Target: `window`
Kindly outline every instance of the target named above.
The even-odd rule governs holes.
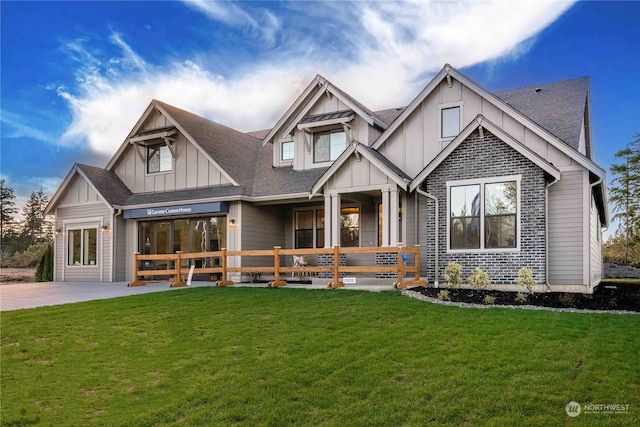
[[[281,160],[285,161],[294,159],[294,142],[292,141],[284,141],[281,145]]]
[[[68,265],[78,266],[87,265],[94,266],[97,262],[97,228],[91,228],[87,229],[79,229],[69,230],[68,235]]]
[[[295,235],[294,240],[295,248],[320,248],[324,247],[325,226],[325,213],[323,209],[316,209],[316,210],[294,211],[294,231]],[[340,245],[344,247],[359,247],[359,208],[342,208],[340,220]]]
[[[156,145],[147,147],[147,173],[154,173],[170,171],[172,170],[172,156],[170,151],[168,147],[164,144],[160,144]]]
[[[342,208],[340,220],[341,221],[340,238],[340,245],[343,247],[359,247],[359,208]]]
[[[485,185],[485,248],[515,248],[516,224],[516,195],[517,189],[516,182],[505,182],[503,183],[493,183]]]
[[[476,249],[480,247],[480,202],[479,198],[480,190],[480,185],[468,185],[451,187],[450,192],[451,220],[451,249]]]
[[[509,180],[501,180],[497,182],[490,181],[475,183],[463,183],[463,185],[450,185],[449,190],[449,206],[450,216],[449,220],[450,244],[450,250],[516,249],[518,245],[518,197],[519,177],[515,178],[510,177]]]
[[[450,138],[454,137],[458,135],[460,131],[460,107],[453,107],[451,108],[447,108],[441,109],[441,138]]]
[[[307,211],[299,211],[295,212],[295,248],[313,248],[314,226],[314,210],[309,210]]]
[[[335,161],[346,148],[346,133],[342,130],[335,130],[335,131],[316,133],[315,132],[313,137],[314,143],[314,163],[318,163],[330,161]]]

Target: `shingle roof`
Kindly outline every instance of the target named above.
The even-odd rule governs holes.
[[[192,136],[199,145],[236,181],[242,185],[249,185],[253,180],[255,172],[256,157],[261,145],[261,141],[251,136],[194,114],[162,102],[156,101],[188,134]]]
[[[387,125],[389,125],[401,114],[405,107],[399,107],[397,108],[392,108],[374,112],[374,115],[381,121]]]
[[[146,205],[150,204],[178,202],[192,200],[201,200],[213,198],[221,198],[226,197],[247,195],[247,188],[243,186],[223,185],[225,186],[218,186],[181,190],[150,193],[140,193],[131,195],[121,206],[129,206]]]
[[[494,94],[507,103],[573,148],[578,151],[589,86],[589,81],[588,77],[573,79],[495,92]]]
[[[230,185],[164,192],[133,194],[114,173],[105,169],[86,165],[77,165],[111,206],[130,206],[234,196],[263,197],[309,193],[310,188],[321,178],[328,168],[318,168],[295,172],[292,167],[273,168],[272,144],[262,145],[261,140],[270,130],[266,130],[243,133],[160,101],[154,101],[170,115],[183,130],[191,136],[202,149],[240,185],[236,186]],[[495,92],[496,96],[577,150],[588,91],[588,78],[575,79]],[[339,89],[335,88],[357,106],[387,125],[393,123],[405,108],[394,108],[373,112]],[[363,148],[400,177],[410,180],[408,176],[378,151],[362,144]],[[324,120],[348,113],[342,111],[325,115],[308,116],[304,120]]]
[[[125,204],[126,200],[133,194],[120,179],[116,174],[103,168],[96,167],[82,164],[75,164],[85,175],[98,191],[111,206],[117,206]]]
[[[403,171],[386,157],[378,151],[362,143],[358,143],[360,148],[368,152],[369,153],[388,168],[395,174],[402,179],[409,182],[413,179]]]
[[[268,144],[262,148],[256,168],[256,174],[252,190],[252,196],[257,197],[306,193],[328,168],[319,168],[300,171],[294,171],[292,167],[280,167],[276,168],[272,167],[273,161],[272,145]]]

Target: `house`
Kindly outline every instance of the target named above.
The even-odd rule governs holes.
[[[407,107],[374,112],[318,74],[270,130],[243,133],[153,99],[105,168],[75,164],[52,197],[47,212],[56,216],[55,281],[124,281],[132,278],[133,254],[213,251],[225,247],[231,250],[349,246],[421,245],[421,270],[430,283],[439,283],[448,261],[461,263],[465,278],[478,266],[486,270],[496,286],[513,284],[521,267],[533,268],[537,291],[591,292],[601,279],[602,228],[608,226],[605,171],[592,160],[589,79],[581,78],[491,93],[451,66],[445,65]],[[356,264],[367,261],[356,257],[345,262]]]

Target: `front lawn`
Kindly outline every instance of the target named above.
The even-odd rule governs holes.
[[[375,293],[348,291],[210,287],[188,289],[107,300],[2,313],[1,425],[43,424],[48,425],[308,425],[368,426],[427,425],[640,425],[640,315],[562,313],[505,309],[464,309],[428,304],[391,292]],[[564,406],[572,400],[584,405],[611,404],[629,405],[624,413],[582,414],[575,418],[567,417]]]

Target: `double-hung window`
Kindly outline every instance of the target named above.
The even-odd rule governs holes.
[[[147,173],[152,173],[167,172],[172,170],[172,155],[169,148],[166,144],[158,144],[158,145],[147,146]]]
[[[286,161],[293,160],[294,158],[295,151],[294,150],[294,141],[283,141],[281,144],[281,159],[282,161]]]
[[[68,265],[75,266],[92,266],[97,264],[97,228],[87,228],[85,229],[72,229],[68,231]]]
[[[346,135],[343,129],[337,130],[323,132],[318,132],[313,134],[313,159],[314,163],[319,163],[331,161],[335,161],[346,148]]]
[[[448,183],[449,217],[449,249],[458,251],[491,250],[502,250],[517,249],[519,245],[519,190],[520,176],[494,179]]]

